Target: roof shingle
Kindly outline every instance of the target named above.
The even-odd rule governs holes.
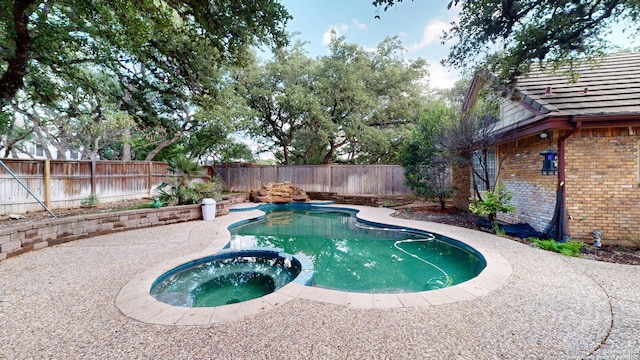
[[[596,64],[581,64],[577,69],[579,77],[577,82],[572,83],[568,77],[559,75],[552,75],[539,71],[533,71],[525,78],[519,80],[517,86],[524,99],[531,99],[531,106],[539,108],[541,113],[560,116],[568,115],[579,116],[587,116],[629,114],[640,114],[640,53],[610,55],[604,58]]]

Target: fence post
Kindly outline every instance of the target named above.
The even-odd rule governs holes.
[[[152,178],[153,162],[151,161],[149,161],[148,166],[148,175],[147,180],[148,190],[148,194],[151,195],[152,193]]]
[[[44,195],[45,199],[44,200],[46,207],[50,207],[51,205],[51,198],[50,200],[51,194],[51,181],[50,177],[51,173],[50,165],[50,161],[51,160],[48,159],[44,160],[44,170],[43,168],[44,174]]]
[[[96,164],[95,160],[91,160],[91,195],[96,195]]]
[[[329,174],[330,178],[329,179],[329,189],[328,193],[334,192],[333,191],[334,187],[333,186],[334,175],[333,172],[333,166],[331,165],[329,165]]]

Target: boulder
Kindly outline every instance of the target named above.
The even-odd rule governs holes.
[[[285,182],[283,183],[269,183],[263,186],[258,190],[252,190],[250,194],[250,198],[253,202],[276,203],[301,202],[309,201],[309,197],[304,190],[292,185],[291,182]]]

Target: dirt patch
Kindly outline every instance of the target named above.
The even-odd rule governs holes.
[[[479,217],[467,211],[462,211],[448,206],[446,209],[442,210],[439,204],[416,200],[413,202],[393,207],[396,211],[395,216],[401,218],[422,221],[428,221],[462,227],[487,232],[492,232],[490,229],[476,225]],[[618,246],[613,246],[603,245],[600,249],[591,245],[588,245],[582,248],[582,258],[614,263],[640,265],[640,250],[627,248]],[[512,240],[528,244],[533,246],[532,242],[527,240],[508,236],[504,236]]]

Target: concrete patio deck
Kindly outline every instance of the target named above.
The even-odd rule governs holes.
[[[234,222],[261,215],[257,210],[229,214],[210,222],[198,221],[95,237],[28,253],[0,262],[0,359],[55,358],[216,358],[456,358],[475,359],[498,358],[640,358],[640,266],[620,265],[566,257],[485,233],[438,224],[389,218],[390,211],[382,208],[358,207],[363,218],[436,232],[466,242],[487,256],[488,271],[470,282],[435,292],[381,296],[343,293],[299,286],[256,300],[254,305],[199,309],[175,308],[149,299],[144,291],[160,271],[193,258],[214,253],[229,240],[227,226]]]

